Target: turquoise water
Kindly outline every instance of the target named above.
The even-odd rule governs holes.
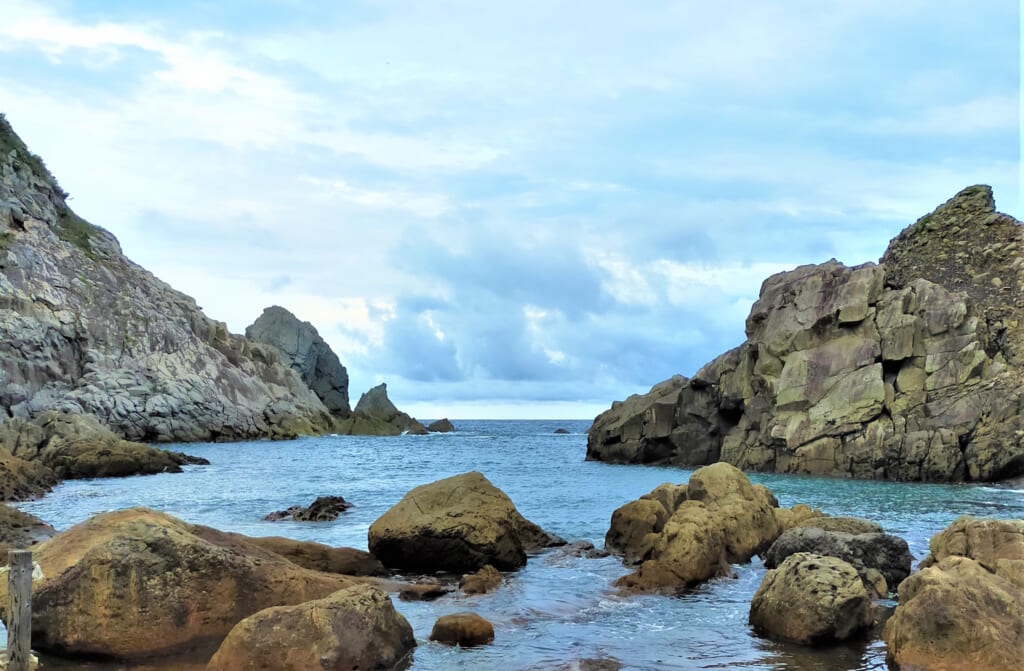
[[[600,548],[613,510],[664,482],[685,483],[691,471],[676,468],[609,465],[584,461],[587,421],[462,421],[456,433],[387,438],[327,437],[289,441],[171,446],[211,460],[211,466],[190,467],[182,474],[66,482],[42,500],[18,504],[62,530],[99,512],[143,504],[193,522],[252,535],[277,535],[365,549],[368,525],[415,486],[469,470],[479,470],[510,496],[524,516],[569,540],[589,540]],[[489,595],[447,597],[432,603],[394,603],[412,624],[419,643],[410,668],[417,670],[480,669],[551,669],[584,658],[615,658],[628,669],[884,669],[884,646],[876,640],[816,652],[759,639],[747,625],[748,605],[765,572],[759,560],[736,568],[737,579],[718,579],[682,597],[619,595],[610,585],[628,570],[616,559],[571,558],[554,551],[531,557],[526,569],[507,575],[502,589]],[[1024,518],[1024,491],[989,486],[905,484],[754,474],[751,478],[770,487],[784,507],[804,502],[833,514],[869,517],[907,540],[917,560],[926,555],[928,539],[960,515]],[[446,648],[426,640],[435,619],[444,613],[473,609],[495,623],[496,639],[492,646],[467,650]],[[263,515],[328,494],[342,495],[355,506],[333,523],[263,522]],[[571,430],[571,435],[554,435],[559,426]]]

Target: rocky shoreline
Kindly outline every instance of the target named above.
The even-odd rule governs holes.
[[[767,278],[746,322],[746,342],[702,367],[691,379],[679,375],[654,386],[648,394],[629,397],[596,418],[588,434],[587,459],[618,463],[670,464],[687,467],[725,461],[745,470],[907,481],[996,481],[1024,474],[1024,255],[1024,227],[1012,217],[997,212],[989,186],[968,187],[900,233],[880,261],[850,268],[835,261],[801,267]]]

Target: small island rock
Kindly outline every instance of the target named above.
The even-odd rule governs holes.
[[[337,433],[345,435],[397,436],[406,433],[421,435],[427,433],[426,427],[407,414],[398,410],[388,397],[386,383],[381,383],[362,395],[351,416],[341,423]]]
[[[426,427],[429,432],[446,433],[455,431],[455,428],[451,421],[446,418],[442,418],[431,423]]]

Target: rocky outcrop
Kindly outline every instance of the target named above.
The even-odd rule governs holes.
[[[18,418],[10,419],[0,424],[0,446],[17,458],[46,466],[58,479],[74,479],[98,477],[117,477],[180,471],[183,464],[208,464],[206,460],[121,439],[91,415],[47,411],[32,420]]]
[[[746,470],[843,476],[873,479],[938,481],[995,480],[1024,473],[1024,298],[1024,228],[1013,218],[996,212],[989,187],[970,187],[893,239],[882,263],[848,267],[835,261],[802,267],[767,278],[746,322],[746,342],[702,367],[691,380],[678,375],[654,387],[648,394],[633,396],[597,417],[588,435],[587,459],[626,463],[655,463],[691,466],[722,460]]]
[[[372,586],[358,585],[337,592],[325,598],[291,606],[284,606],[263,610],[241,621],[232,629],[207,667],[208,671],[302,671],[321,668],[326,671],[358,671],[395,668],[412,650],[416,644],[411,626],[401,614],[397,612],[387,594]]]
[[[493,624],[475,613],[467,612],[465,613],[456,613],[442,616],[435,622],[430,635],[430,640],[449,645],[456,645],[464,647],[483,645],[493,642],[494,638]]]
[[[827,530],[816,526],[797,526],[781,534],[767,551],[764,558],[766,568],[771,569],[781,565],[788,557],[800,553],[810,553],[838,558],[852,565],[869,585],[878,584],[877,576],[870,572],[874,569],[884,577],[886,588],[894,590],[910,574],[912,559],[907,542],[898,537],[880,532],[854,533]],[[844,528],[855,528],[859,526],[848,521],[838,526]]]
[[[94,415],[120,437],[130,441],[176,442],[290,437],[331,431],[334,419],[296,373],[282,363],[277,349],[229,333],[225,325],[206,317],[194,301],[127,259],[112,234],[79,218],[67,205],[66,195],[40,161],[29,152],[4,119],[0,118],[0,417],[36,418],[47,411]]]
[[[982,520],[963,516],[930,541],[930,556],[922,562],[923,568],[906,579],[899,588],[899,604],[883,630],[889,663],[900,668],[939,668],[951,671],[1008,671],[1019,668],[1024,655],[1024,520]]]
[[[7,552],[12,549],[26,549],[45,541],[54,536],[56,532],[52,526],[37,517],[6,505],[0,504],[0,564],[7,562]]]
[[[510,499],[479,472],[469,472],[415,488],[371,525],[368,532],[368,550],[388,567],[427,573],[439,571],[454,572],[476,571],[489,564],[501,570],[514,570],[526,564],[527,551],[565,542],[546,533],[519,513]]]
[[[243,541],[276,554],[301,567],[321,572],[358,576],[375,576],[384,574],[385,570],[381,562],[367,552],[348,547],[333,547],[310,541],[299,541],[282,537],[251,537],[239,536]]]
[[[132,660],[184,652],[220,641],[241,619],[271,606],[296,604],[324,597],[359,580],[305,569],[248,542],[245,537],[183,522],[168,515],[141,507],[98,515],[33,548],[33,559],[40,564],[44,578],[33,583],[33,647],[38,650],[73,656],[92,656]],[[7,604],[7,580],[0,581],[0,603]]]
[[[838,558],[807,553],[798,553],[790,556],[777,568],[767,572],[751,603],[749,622],[757,632],[770,638],[806,645],[827,644],[845,640],[874,624],[874,613],[871,599],[854,567]]]
[[[460,580],[459,587],[465,594],[483,594],[493,591],[502,585],[502,577],[499,571],[494,567],[490,565],[486,565],[477,572],[465,576]]]
[[[426,427],[429,432],[443,433],[454,432],[455,428],[451,421],[446,418],[442,418],[431,423]]]
[[[351,414],[348,391],[349,381],[347,371],[331,348],[322,338],[312,324],[300,320],[287,310],[279,306],[272,306],[264,309],[263,313],[253,324],[246,328],[245,335],[247,339],[275,347],[281,354],[282,362],[296,372],[302,380],[317,396],[328,410],[342,420]]]
[[[398,410],[388,397],[386,383],[382,383],[363,394],[350,417],[341,424],[337,432],[346,435],[360,435],[393,436],[405,433],[422,435],[427,433],[427,428],[407,414]]]
[[[299,506],[292,506],[285,510],[272,512],[263,518],[268,521],[279,521],[283,520],[300,521],[316,521],[320,522],[336,520],[339,514],[351,508],[353,505],[340,496],[321,496],[307,507]]]
[[[781,533],[781,527],[775,513],[777,503],[772,493],[762,486],[752,485],[747,477],[733,466],[721,462],[696,470],[692,475],[686,488],[687,497],[666,520],[660,532],[654,532],[653,544],[636,572],[621,579],[617,584],[628,589],[640,591],[676,591],[727,573],[731,563],[748,561],[753,555],[764,552]],[[662,506],[656,499],[649,499],[650,504]],[[645,536],[642,542],[645,548],[649,539]],[[640,534],[630,534],[634,539]]]

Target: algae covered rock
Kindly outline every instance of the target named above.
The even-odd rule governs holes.
[[[354,585],[323,598],[295,605],[275,607],[260,611],[239,622],[229,633],[207,667],[208,671],[302,671],[322,668],[326,671],[366,671],[374,669],[391,669],[408,656],[416,644],[411,626],[401,614],[397,612],[387,594],[370,585]]]
[[[127,660],[151,658],[191,650],[224,637],[241,619],[270,606],[295,604],[323,597],[353,584],[356,579],[308,570],[247,542],[246,538],[183,522],[169,515],[142,507],[98,515],[32,548],[34,561],[40,564],[44,578],[33,584],[33,648],[69,656],[94,656]],[[7,581],[0,581],[0,602],[7,604]]]
[[[548,534],[522,516],[508,497],[479,472],[469,472],[415,488],[371,525],[368,532],[369,551],[388,567],[425,572],[443,571],[456,572],[477,571],[488,563],[501,570],[513,570],[526,564],[526,551],[564,542]]]
[[[875,623],[871,599],[854,567],[838,558],[807,553],[798,553],[790,556],[777,568],[767,572],[751,603],[749,621],[756,631],[771,638],[807,645],[844,641]]]

